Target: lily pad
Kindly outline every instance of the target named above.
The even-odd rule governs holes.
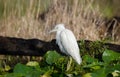
[[[120,53],[114,52],[116,51],[109,50],[105,50],[102,56],[103,61],[108,63],[114,60],[120,60]]]
[[[58,61],[59,57],[60,59],[61,57],[62,56],[55,51],[49,51],[47,52],[45,58],[46,56],[46,62],[51,65],[52,64]]]

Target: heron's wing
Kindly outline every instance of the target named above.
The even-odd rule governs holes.
[[[80,61],[81,58],[80,57],[79,48],[75,37],[73,33],[71,33],[73,32],[67,29],[66,29],[64,30],[60,33],[60,37],[61,43],[64,48],[64,52],[68,53],[68,54],[74,58],[78,63],[78,60],[80,64],[81,59]]]
[[[57,32],[56,38],[56,42],[58,45],[61,51],[62,52],[67,55],[69,55],[65,50],[62,44],[60,36],[61,36],[61,32]]]
[[[69,30],[66,29],[60,33],[60,37],[61,43],[64,48],[66,52],[73,53],[75,51],[76,52],[80,51],[79,50],[76,39],[73,33]]]

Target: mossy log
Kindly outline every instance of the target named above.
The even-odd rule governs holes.
[[[0,54],[5,55],[14,55],[29,56],[43,56],[47,51],[51,50],[55,50],[60,53],[62,54],[59,49],[58,45],[56,43],[54,38],[52,41],[47,42],[42,40],[36,39],[26,39],[20,38],[10,37],[6,37],[0,36]],[[115,51],[120,53],[120,45],[113,44],[109,43],[106,43],[102,46],[108,46],[108,49]],[[85,40],[86,48],[88,48],[87,45],[89,43],[93,41]]]

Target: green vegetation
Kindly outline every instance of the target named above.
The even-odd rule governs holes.
[[[119,77],[120,75],[120,53],[114,52],[116,51],[109,50],[106,48],[101,48],[102,44],[101,43],[97,41],[89,44],[89,46],[90,46],[94,47],[89,49],[84,49],[84,48],[83,43],[85,42],[81,41],[80,46],[83,46],[81,49],[81,53],[83,61],[81,65],[79,65],[74,61],[72,61],[72,63],[69,69],[70,70],[67,70],[69,65],[69,57],[67,56],[63,56],[58,53],[55,51],[48,51],[44,56],[42,60],[43,61],[37,62],[39,61],[30,61],[26,64],[17,63],[13,68],[8,65],[7,64],[4,68],[0,68],[0,73],[1,73],[0,77],[65,77],[70,75],[74,77],[111,77],[109,76],[115,77]],[[93,55],[97,55],[99,57],[97,57]]]

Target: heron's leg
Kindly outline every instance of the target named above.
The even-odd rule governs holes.
[[[70,55],[70,58],[68,59],[70,59],[67,64],[67,68],[66,71],[70,70],[70,69],[72,62],[72,57]]]

